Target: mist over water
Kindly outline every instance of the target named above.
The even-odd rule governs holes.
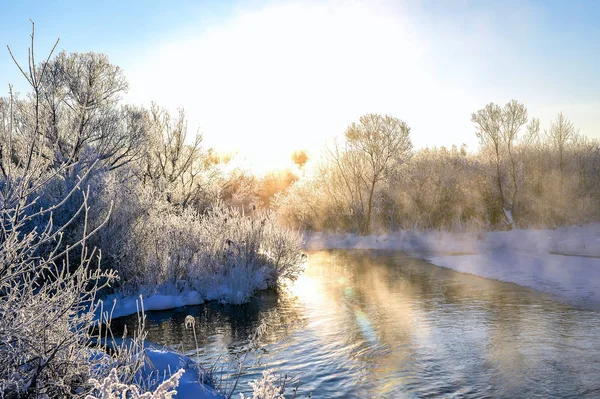
[[[440,397],[478,398],[489,397],[600,397],[600,341],[600,313],[571,307],[545,295],[514,285],[480,278],[437,267],[398,251],[311,251],[306,272],[287,292],[260,292],[250,303],[237,307],[214,303],[148,314],[148,340],[167,345],[182,345],[187,355],[194,355],[195,345],[192,333],[183,326],[185,315],[195,316],[200,349],[198,360],[211,364],[225,353],[233,355],[248,343],[248,337],[261,322],[268,325],[267,333],[260,338],[260,349],[250,354],[238,386],[240,391],[249,392],[248,382],[260,376],[261,370],[270,369],[301,376],[300,397],[340,398],[382,397],[387,398]],[[131,318],[118,321],[133,326],[135,321]]]

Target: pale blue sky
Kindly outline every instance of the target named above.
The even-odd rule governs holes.
[[[587,136],[600,138],[600,4],[595,1],[285,1],[0,1],[0,44],[10,44],[21,61],[26,58],[30,18],[36,21],[38,58],[49,48],[56,37],[61,37],[60,50],[104,52],[123,69],[131,85],[126,101],[148,104],[152,100],[169,107],[185,107],[193,125],[200,125],[208,144],[224,150],[236,149],[264,168],[280,165],[295,148],[315,149],[365,112],[389,113],[407,121],[412,128],[413,141],[417,146],[467,143],[473,150],[477,145],[469,114],[489,102],[503,103],[513,98],[526,103],[532,116],[541,117],[543,128],[562,109]],[[11,82],[22,90],[23,84],[5,51],[0,51],[0,88]]]

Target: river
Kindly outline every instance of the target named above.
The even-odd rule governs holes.
[[[296,398],[306,398],[311,392],[313,398],[549,398],[600,397],[600,313],[571,307],[543,294],[519,286],[481,278],[437,267],[401,252],[352,250],[309,252],[306,273],[286,290],[261,292],[249,303],[238,307],[213,303],[147,314],[148,340],[164,345],[175,346],[204,364],[218,363],[217,375],[222,374],[222,384],[232,385],[230,374],[237,370],[236,360],[249,348],[249,337],[261,324],[266,332],[253,340],[236,392],[251,392],[248,382],[259,377],[263,369],[273,369],[301,379]],[[183,326],[186,315],[195,317],[199,353],[192,332]],[[118,320],[116,328],[125,323],[131,328],[135,325],[135,317]]]

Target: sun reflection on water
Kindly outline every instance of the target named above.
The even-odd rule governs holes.
[[[261,349],[250,358],[248,366],[240,381],[241,388],[265,369],[274,368],[302,375],[302,393],[313,392],[313,397],[342,398],[487,397],[548,397],[550,393],[578,397],[583,390],[600,389],[600,380],[594,370],[600,369],[600,316],[595,313],[578,310],[556,302],[550,298],[514,285],[491,281],[435,267],[400,253],[377,253],[370,251],[323,251],[310,253],[304,274],[285,291],[259,293],[249,304],[237,307],[209,303],[172,312],[171,316],[148,315],[149,339],[161,343],[173,344],[183,341],[188,351],[195,347],[193,341],[187,340],[183,326],[183,318],[190,314],[195,317],[199,332],[202,360],[210,362],[227,352],[233,355],[247,343],[247,337],[259,323],[267,323],[270,327],[260,343]]]

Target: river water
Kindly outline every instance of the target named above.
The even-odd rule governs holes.
[[[437,267],[400,252],[370,251],[322,251],[309,253],[307,268],[303,276],[286,290],[260,292],[248,305],[232,306],[215,303],[147,314],[148,339],[163,345],[177,346],[187,354],[206,364],[218,363],[223,385],[233,383],[228,374],[238,369],[235,360],[248,351],[236,392],[251,392],[248,382],[260,376],[263,369],[274,369],[302,379],[296,398],[306,398],[311,392],[313,398],[549,398],[600,398],[600,313],[574,308],[545,295],[515,285],[480,278]],[[199,353],[192,332],[183,326],[186,315],[195,317]],[[267,330],[249,345],[249,338],[260,324]],[[134,318],[125,318],[119,322],[135,325]]]

